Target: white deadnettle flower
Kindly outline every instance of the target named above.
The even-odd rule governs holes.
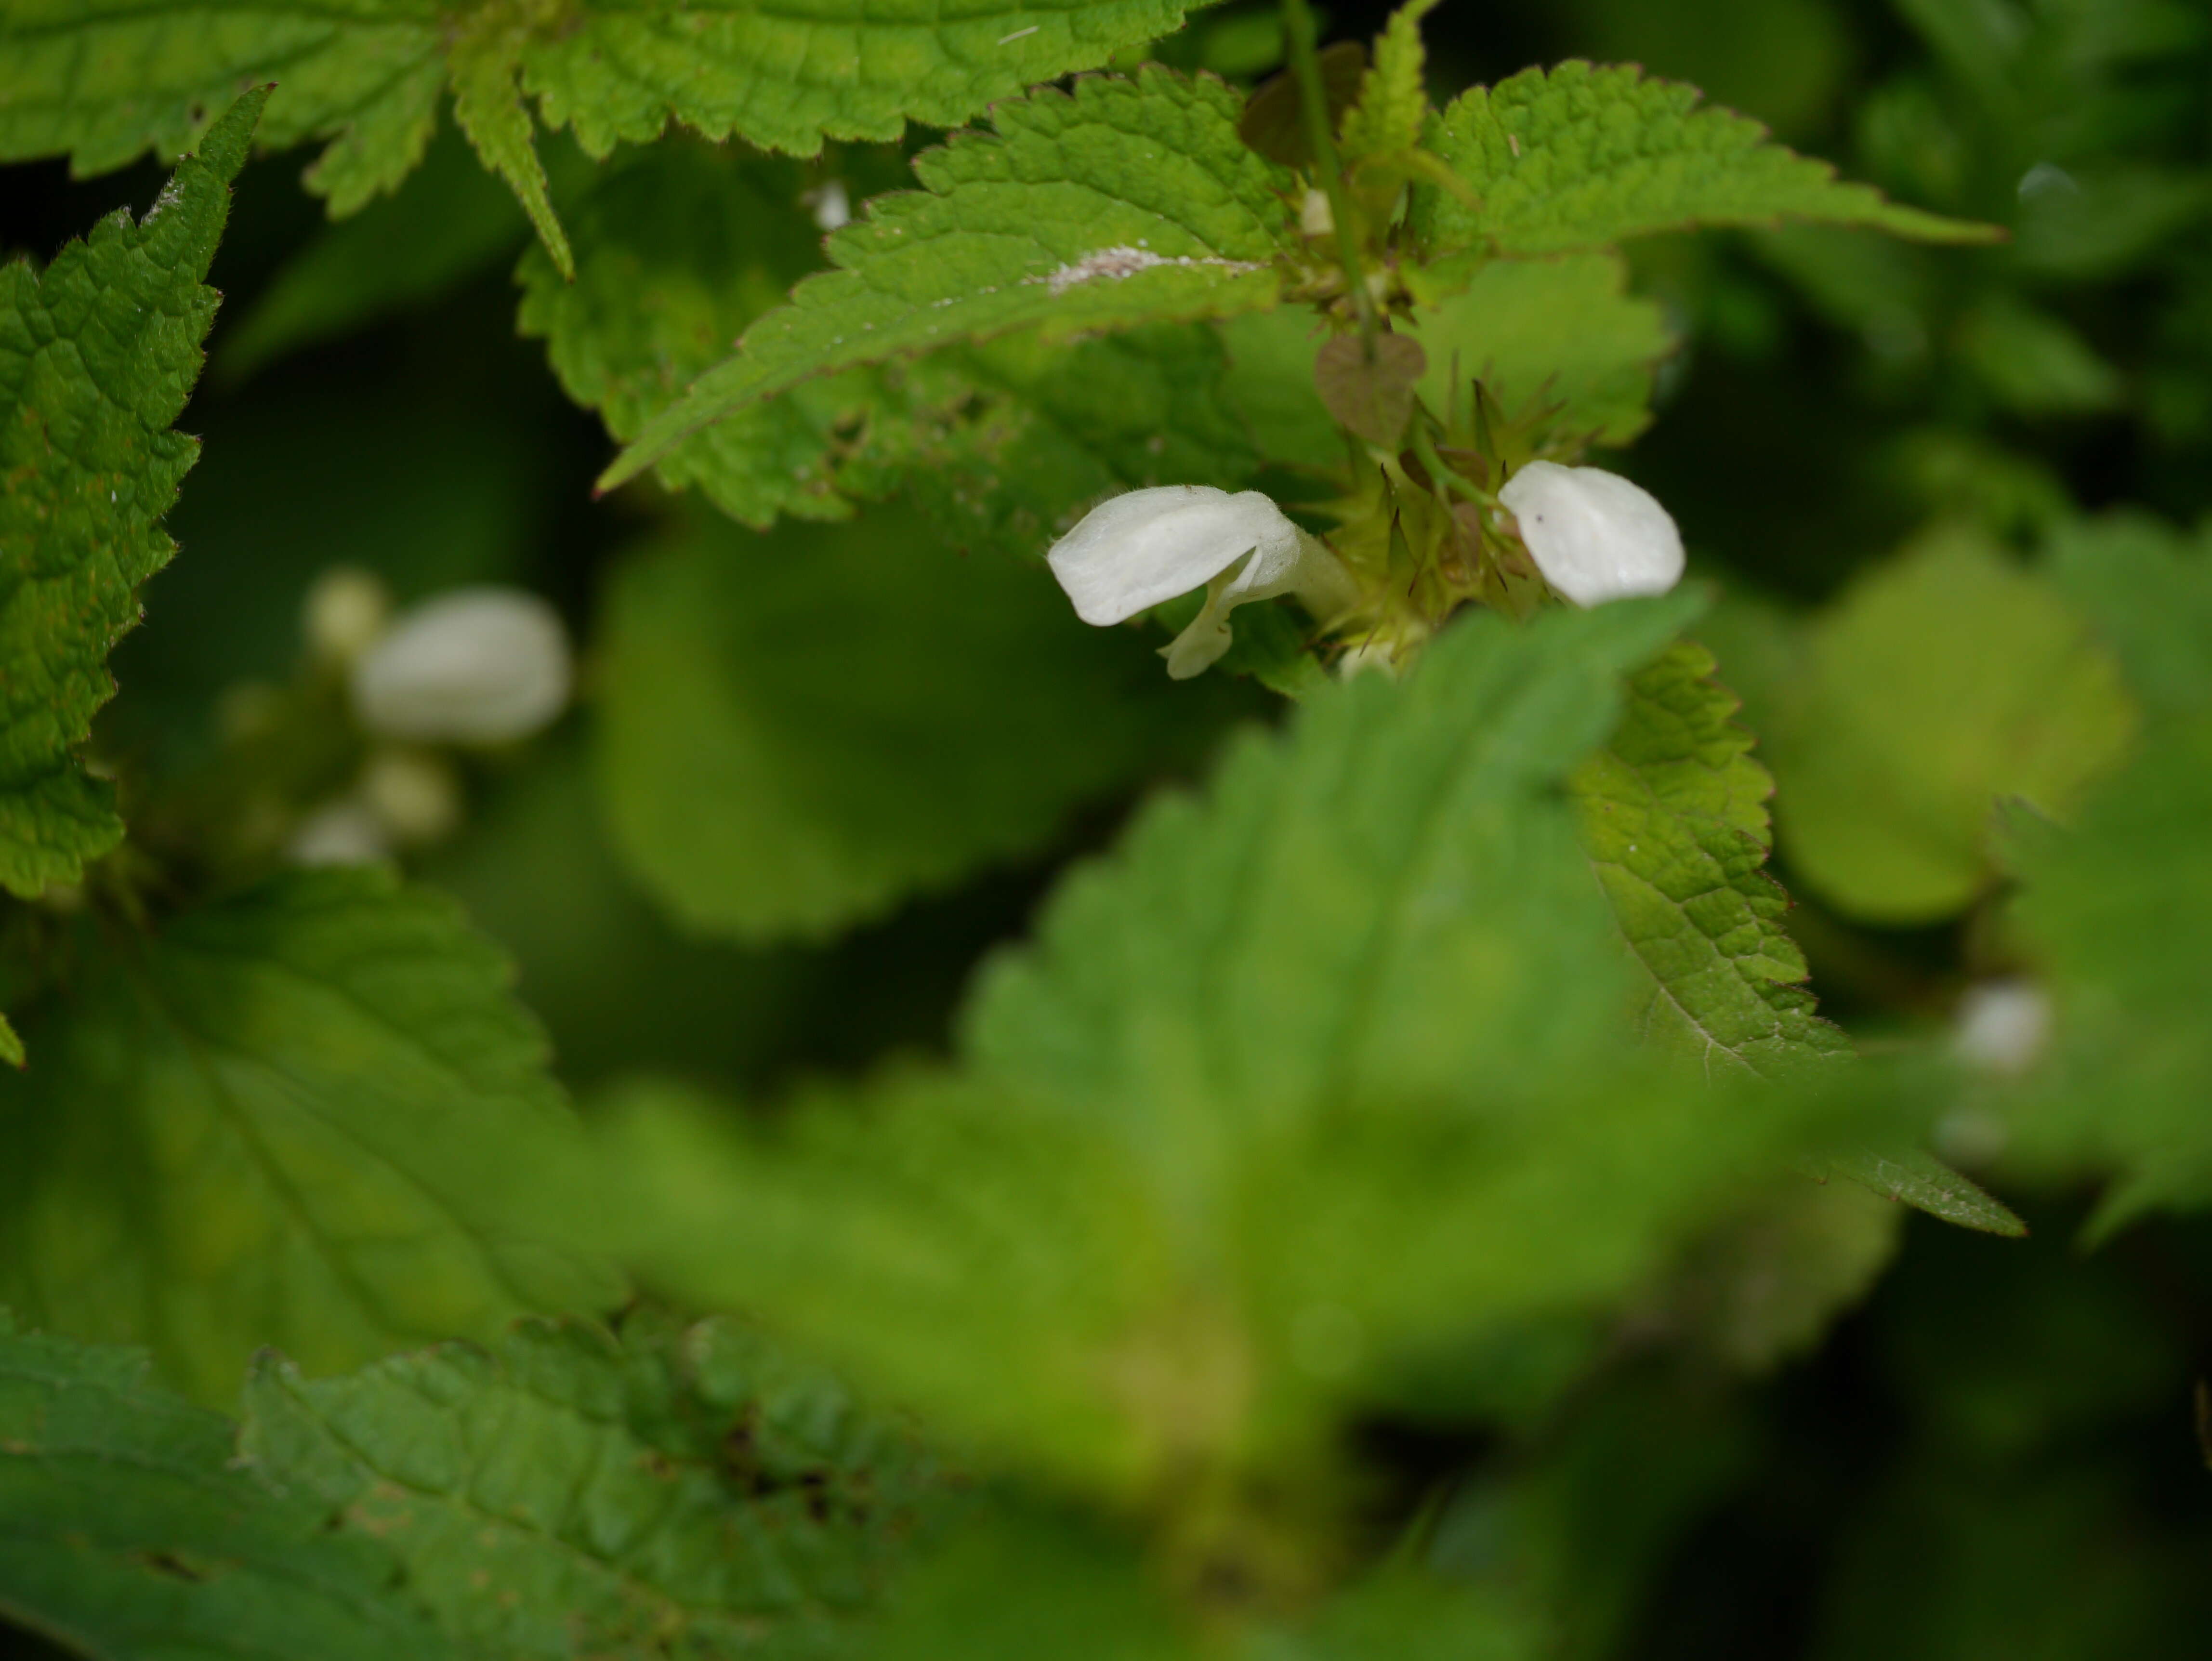
[[[550,722],[566,705],[573,682],[570,654],[563,624],[551,606],[534,595],[514,589],[484,587],[460,590],[436,598],[402,615],[353,667],[350,687],[354,711],[363,727],[382,736],[418,741],[490,744],[521,739]]]
[[[1500,490],[1498,500],[1516,516],[1522,542],[1551,587],[1577,605],[1590,606],[1617,599],[1663,593],[1675,586],[1684,569],[1685,554],[1677,526],[1662,506],[1639,485],[1607,471],[1537,460],[1524,465]]]
[[[1272,500],[1258,490],[1234,494],[1208,486],[1178,485],[1136,490],[1100,504],[1048,551],[1048,563],[1083,621],[1097,626],[1111,625],[1204,584],[1207,598],[1199,615],[1162,653],[1173,679],[1194,678],[1220,658],[1233,642],[1228,614],[1240,604],[1290,593],[1317,619],[1328,620],[1358,603],[1358,588],[1332,551],[1287,519]]]

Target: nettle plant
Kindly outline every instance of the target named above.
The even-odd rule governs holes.
[[[963,18],[611,3],[9,4],[0,8],[0,157],[69,155],[83,171],[189,149],[157,204],[0,281],[0,845],[12,1060],[0,1115],[0,1609],[88,1655],[494,1656],[1540,1652],[1542,1589],[1443,1548],[1439,1506],[1393,1494],[1356,1433],[1377,1421],[1526,1427],[1669,1298],[1684,1257],[1753,1220],[1806,1229],[1778,1326],[1714,1346],[1748,1363],[1801,1342],[1881,1263],[1897,1214],[1830,1173],[1971,1227],[2016,1231],[2009,1212],[1915,1147],[1960,1067],[2014,1069],[2018,1043],[1876,1064],[1816,1015],[1766,861],[1771,783],[1695,630],[1705,601],[1666,508],[1589,455],[1635,440],[1674,339],[1619,252],[1633,237],[1790,220],[1964,243],[1989,233],[1888,202],[1638,69],[1565,62],[1431,104],[1416,0],[1372,46],[1320,50],[1303,0],[1282,12],[1288,71],[1255,91],[1159,64],[1079,76],[1181,25],[1152,0],[974,8]],[[196,445],[176,433],[216,304],[204,281],[249,147],[328,139],[307,182],[346,215],[422,162],[448,94],[459,128],[528,214],[520,326],[625,448],[599,481],[654,529],[613,572],[590,633],[595,788],[629,873],[687,927],[744,943],[826,940],[988,867],[1057,850],[1070,811],[1215,753],[1198,789],[1157,793],[976,977],[946,1056],[903,1062],[750,1115],[670,1078],[635,1078],[574,1113],[496,950],[392,860],[465,812],[472,755],[525,744],[568,699],[561,621],[514,592],[449,594],[394,620],[374,584],[337,572],[315,592],[300,677],[242,710],[204,768],[144,777],[88,741]],[[2023,816],[2011,868],[2050,875],[2033,915],[2057,985],[2122,986],[2084,871],[2167,832],[2115,810],[2074,837]],[[340,225],[234,336],[257,356],[315,333],[408,198]],[[2086,1065],[2124,1050],[2112,1001],[2083,994]],[[856,142],[981,119],[911,159]],[[434,147],[441,197],[501,214]],[[578,142],[542,167],[530,105]]]

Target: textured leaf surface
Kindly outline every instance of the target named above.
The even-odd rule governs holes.
[[[383,1361],[356,1374],[311,1383],[276,1357],[264,1358],[247,1386],[240,1449],[248,1465],[322,1519],[337,1542],[373,1541],[398,1561],[404,1595],[429,1612],[462,1654],[551,1661],[583,1658],[819,1655],[832,1646],[837,1619],[869,1603],[928,1498],[928,1470],[901,1431],[861,1414],[832,1379],[788,1363],[748,1330],[722,1321],[659,1332],[641,1318],[620,1342],[582,1323],[524,1323],[487,1351],[457,1343]]]
[[[369,1535],[330,1535],[315,1506],[269,1488],[235,1466],[231,1424],[147,1383],[145,1358],[137,1353],[16,1333],[0,1312],[0,1613],[82,1653],[123,1661],[295,1657],[302,1661],[386,1661],[397,1655],[436,1661],[452,1652],[393,1589],[398,1569],[392,1553]]]
[[[1145,328],[1102,340],[1053,345],[1030,332],[889,372],[866,368],[801,385],[786,396],[744,409],[678,444],[658,465],[661,479],[677,488],[696,484],[727,514],[762,526],[779,516],[842,518],[855,500],[911,488],[961,545],[1035,555],[1097,496],[1138,484],[1201,478],[1234,486],[1254,465],[1249,440],[1218,392],[1222,354],[1202,325]],[[819,235],[799,203],[801,175],[796,166],[667,143],[611,173],[571,216],[580,264],[578,281],[565,283],[541,252],[526,259],[523,330],[546,337],[550,357],[573,397],[599,408],[614,435],[629,439],[726,352],[730,341],[820,262]]]
[[[331,141],[308,179],[341,215],[397,185],[422,158],[450,79],[465,71],[480,98],[479,143],[499,125],[507,173],[522,167],[529,126],[517,100],[530,93],[548,125],[570,125],[592,155],[654,137],[672,119],[708,136],[811,155],[830,137],[896,139],[907,119],[949,127],[1032,83],[1103,64],[1116,50],[1173,31],[1183,11],[1168,0],[991,0],[951,14],[921,0],[856,10],[810,0],[775,9],[752,0],[592,1],[562,6],[495,0],[451,8],[418,0],[10,0],[0,11],[0,161],[68,153],[80,173],[122,166],[149,149],[173,155],[217,109],[249,83],[275,80],[284,88],[262,141],[274,149],[316,137]]]
[[[1411,0],[1394,13],[1376,43],[1375,59],[1363,80],[1357,105],[1344,115],[1340,137],[1340,153],[1348,166],[1408,149],[1418,143],[1430,108],[1425,80],[1425,55],[1419,32],[1421,19],[1436,6],[1437,0]]]
[[[1735,721],[1739,700],[1716,680],[1711,654],[1686,641],[1632,678],[1625,715],[1607,748],[1579,770],[1570,785],[1579,811],[1583,839],[1625,937],[1651,979],[1641,1019],[1647,1040],[1697,1062],[1710,1079],[1717,1063],[1781,1081],[1848,1058],[1851,1046],[1843,1032],[1816,1015],[1804,957],[1782,926],[1790,899],[1765,868],[1772,839],[1767,806],[1773,781],[1751,754],[1753,737]],[[2011,1236],[2027,1232],[2019,1219],[1972,1182],[1923,1153],[1908,1149],[1885,1155],[1866,1151],[1823,1156],[1815,1169],[1844,1176],[1873,1192],[1962,1226]]]
[[[2046,813],[2062,814],[2126,752],[2136,719],[2115,666],[2051,589],[1968,532],[1939,532],[1859,581],[1812,624],[1788,706],[1765,736],[1780,788],[1776,800],[1782,844],[1808,888],[1851,915],[1890,924],[1929,922],[1963,910],[1990,882],[1990,818],[1999,797],[2021,796]]]
[[[1717,1058],[1771,1078],[1848,1051],[1843,1034],[1815,1015],[1803,957],[1782,927],[1789,899],[1765,867],[1771,841],[1767,809],[1772,779],[1751,755],[1752,736],[1734,721],[1739,701],[1713,678],[1713,657],[1702,648],[1685,642],[1632,678],[1623,720],[1606,748],[1573,779],[1583,841],[1625,935],[1654,983],[1642,1019],[1654,1042],[1699,1058],[1709,1073]]]
[[[1492,261],[1478,267],[1464,290],[1414,313],[1411,331],[1427,353],[1428,370],[1419,391],[1440,417],[1470,409],[1468,382],[1480,379],[1509,419],[1524,426],[1531,440],[1574,454],[1583,443],[1625,446],[1648,427],[1654,374],[1676,343],[1656,302],[1628,295],[1626,264],[1616,254],[1586,254],[1552,259]]]
[[[621,1293],[605,1271],[521,1236],[483,1196],[511,1171],[552,1158],[571,1131],[536,1025],[507,995],[505,965],[445,902],[401,889],[389,875],[361,870],[295,874],[170,923],[27,1021],[38,1062],[22,1077],[0,1077],[0,1124],[12,1153],[0,1179],[0,1299],[59,1331],[146,1344],[166,1378],[204,1400],[226,1401],[254,1348],[276,1343],[317,1372],[340,1369],[426,1338],[489,1331],[520,1311],[592,1307]]]
[[[241,164],[265,93],[254,92],[234,106],[141,222],[118,211],[83,242],[68,245],[43,274],[22,259],[0,266],[0,885],[26,897],[79,876],[82,861],[110,849],[124,834],[108,786],[87,776],[75,753],[115,687],[106,664],[109,647],[137,620],[138,586],[169,560],[175,545],[159,525],[198,453],[195,441],[170,430],[197,377],[217,295],[202,284],[228,213],[230,181]]]
[[[1808,1135],[1799,1101],[1637,1067],[1628,1039],[1629,973],[1575,837],[1562,782],[1616,717],[1623,674],[1662,649],[1690,606],[1680,601],[1624,604],[1515,627],[1486,617],[1455,624],[1404,684],[1369,678],[1318,689],[1283,738],[1255,738],[1234,752],[1203,801],[1170,798],[1145,812],[1116,852],[1062,885],[1027,947],[988,973],[972,1015],[963,1071],[801,1104],[750,1136],[684,1092],[651,1088],[629,1097],[595,1184],[641,1270],[696,1302],[745,1306],[990,1457],[1127,1497],[1200,1469],[1326,1462],[1332,1419],[1413,1356],[1617,1289],[1730,1203]]]
[[[1170,799],[1148,812],[1111,860],[1076,872],[1041,920],[1036,951],[1003,960],[981,983],[968,1039],[980,1064],[1172,1136],[1158,1117],[1194,1096],[1228,1122],[1249,1114],[1294,1118],[1327,1101],[1379,1092],[1460,1099],[1534,1074],[1605,1025],[1626,999],[1626,966],[1618,964],[1563,800],[1547,800],[1561,776],[1604,738],[1620,709],[1620,678],[1664,648],[1691,602],[1614,606],[1515,632],[1484,614],[1448,633],[1402,688],[1362,678],[1304,710],[1291,746],[1251,742],[1232,751],[1204,804]]]
[[[925,191],[878,198],[865,220],[833,235],[829,252],[838,269],[801,283],[787,306],[748,329],[737,355],[701,377],[681,401],[655,417],[600,482],[603,489],[623,483],[698,429],[820,375],[1032,327],[1054,340],[1084,332],[1234,313],[1276,304],[1280,280],[1270,262],[1290,245],[1284,173],[1246,149],[1236,135],[1237,94],[1223,84],[1147,68],[1135,78],[1080,81],[1072,94],[1048,90],[994,112],[994,134],[963,133],[915,163]]]
[[[1098,499],[1131,489],[1200,479],[1232,490],[1248,483],[1261,459],[1225,392],[1226,358],[1217,335],[1205,324],[1160,324],[1061,345],[1030,332],[937,356],[915,366],[903,380],[912,420],[906,447],[862,481],[876,490],[902,486],[955,547],[1034,562]]]
[[[274,150],[317,137],[331,141],[307,179],[341,214],[395,186],[418,162],[431,135],[445,82],[436,6],[424,0],[9,0],[0,9],[0,161],[67,155],[80,176],[123,167],[149,150],[166,159],[190,147],[211,116],[252,84],[279,82],[283,89],[258,137]]]
[[[1784,219],[1863,225],[1928,240],[1985,241],[1995,231],[1888,203],[1871,186],[1839,182],[1832,167],[1769,142],[1760,124],[1718,107],[1698,108],[1695,88],[1645,77],[1634,65],[1598,66],[1571,60],[1548,70],[1530,68],[1490,88],[1474,87],[1443,111],[1430,146],[1464,181],[1480,208],[1431,186],[1417,190],[1413,214],[1418,232],[1433,249],[1478,248],[1507,255],[1598,248],[1634,236],[1700,226],[1771,224]]]
[[[1243,702],[1226,684],[1192,696],[1168,682],[1156,654],[1132,631],[1086,629],[1043,570],[990,556],[958,559],[909,514],[876,510],[842,527],[788,526],[766,538],[704,525],[687,542],[627,563],[610,594],[603,648],[599,770],[605,807],[621,852],[657,897],[687,927],[751,940],[830,933],[1046,842],[1077,806],[1195,751]]]
[[[599,411],[613,437],[628,441],[727,352],[749,324],[781,302],[792,285],[822,266],[821,236],[800,206],[801,170],[787,162],[672,140],[612,165],[567,215],[579,264],[574,281],[566,280],[542,249],[533,249],[521,265],[520,332],[545,339],[551,364],[572,399]],[[902,405],[869,371],[805,385],[789,397],[747,409],[684,441],[659,459],[659,476],[674,489],[696,485],[726,513],[762,527],[782,514],[836,519],[850,511],[836,463],[861,437],[880,445],[901,431]]]
[[[1929,1155],[1913,1149],[1883,1153],[1864,1150],[1832,1158],[1823,1162],[1826,1169],[1848,1177],[1867,1189],[1959,1226],[2008,1238],[2023,1238],[2029,1231],[2019,1216],[1971,1180]]]

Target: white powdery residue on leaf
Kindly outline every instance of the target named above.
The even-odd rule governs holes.
[[[1024,279],[1027,283],[1045,283],[1055,296],[1080,283],[1100,280],[1122,280],[1147,270],[1165,266],[1212,266],[1239,274],[1261,269],[1258,264],[1212,257],[1165,257],[1141,246],[1119,245],[1093,252],[1046,275]]]

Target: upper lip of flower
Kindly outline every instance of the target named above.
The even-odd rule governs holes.
[[[1238,605],[1280,593],[1294,593],[1318,617],[1329,618],[1357,604],[1357,589],[1333,552],[1289,520],[1272,499],[1259,491],[1230,493],[1211,486],[1176,485],[1133,490],[1099,504],[1049,551],[1047,561],[1083,620],[1097,626],[1117,623],[1205,584],[1208,596],[1199,615],[1164,652],[1174,678],[1194,676],[1218,659],[1231,643],[1227,613]]]
[[[1097,626],[1118,623],[1206,582],[1249,553],[1296,551],[1297,530],[1267,496],[1255,490],[1232,494],[1210,486],[1177,485],[1139,490],[1110,498],[1092,510],[1049,551],[1047,560],[1083,620]]]
[[[1657,500],[1632,481],[1601,469],[1533,460],[1519,469],[1498,492],[1498,501],[1515,514],[1522,540],[1551,587],[1575,604],[1589,606],[1617,599],[1664,593],[1680,579],[1685,555],[1675,524]]]

